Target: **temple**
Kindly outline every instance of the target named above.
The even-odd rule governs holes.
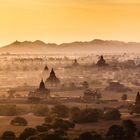
[[[50,76],[47,78],[45,83],[51,86],[56,86],[60,84],[60,82],[59,78],[57,78],[55,73],[53,69],[52,69],[50,73]]]
[[[108,65],[105,60],[103,56],[100,56],[100,58],[97,63],[96,65],[100,67],[104,66],[108,66]]]
[[[44,71],[48,71],[49,69],[47,65],[44,67]]]
[[[75,59],[73,64],[71,65],[75,67],[75,66],[79,66],[79,62],[78,64],[77,59]]]
[[[138,114],[140,114],[140,93],[138,92],[136,96],[135,104],[134,104],[132,112]]]
[[[28,96],[31,97],[38,97],[45,98],[50,97],[50,90],[45,87],[45,83],[44,83],[43,79],[42,79],[39,85],[39,88],[38,88],[34,91],[29,92]]]
[[[140,93],[138,92],[136,97],[135,104],[136,106],[140,106]]]

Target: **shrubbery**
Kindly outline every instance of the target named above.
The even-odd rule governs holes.
[[[59,117],[68,117],[69,113],[69,108],[67,106],[63,105],[55,105],[55,106],[51,108],[52,113],[57,115]]]
[[[19,126],[27,126],[28,123],[26,119],[22,117],[16,117],[12,120],[11,120],[10,124],[12,125]]]
[[[15,140],[16,138],[16,136],[14,132],[12,131],[5,131],[2,135],[2,140]]]
[[[28,140],[26,139],[32,136],[35,136],[37,134],[37,130],[33,128],[25,128],[23,132],[21,133],[19,137],[20,139],[21,140]]]
[[[99,109],[91,109],[93,108],[81,109],[81,110],[77,108],[73,108],[71,111],[71,120],[72,120],[76,123],[85,123],[92,122],[96,122],[100,119],[101,119],[103,115],[103,111]]]
[[[52,123],[52,127],[55,129],[69,130],[67,129],[72,128],[76,127],[75,126],[75,124],[71,121],[67,120],[64,120],[60,118],[56,118]]]
[[[110,110],[106,112],[105,112],[104,116],[105,120],[119,120],[121,118],[121,114],[119,110],[117,109],[112,109]]]

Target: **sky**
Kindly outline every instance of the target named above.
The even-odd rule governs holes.
[[[21,0],[0,0],[1,4],[0,5],[0,46],[8,44],[16,40],[22,41],[26,40],[30,40],[32,41],[37,40],[41,40],[46,42],[55,43],[59,44],[64,42],[83,41],[87,41],[95,39],[113,40],[130,41],[135,41],[140,42],[140,0]]]

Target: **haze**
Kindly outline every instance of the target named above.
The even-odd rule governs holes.
[[[19,41],[28,40],[36,40],[40,39],[46,42],[53,42],[57,43],[68,42],[79,40],[83,41],[86,40],[91,40],[95,38],[107,39],[112,40],[135,41],[140,41],[140,27],[139,29],[140,21],[140,4],[139,0],[114,0],[112,3],[112,0],[51,0],[26,0],[22,1],[16,0],[1,0],[0,9],[0,20],[1,18],[0,27],[0,46],[2,46],[12,42],[15,40],[21,40]]]

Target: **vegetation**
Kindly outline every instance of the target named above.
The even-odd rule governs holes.
[[[105,111],[104,118],[107,120],[119,120],[121,118],[121,114],[119,110],[117,109],[112,109],[110,110],[106,112]]]
[[[37,134],[37,130],[33,128],[25,128],[23,132],[21,133],[19,137],[21,140],[25,140],[31,136],[33,136]]]
[[[11,120],[10,124],[12,125],[19,126],[27,126],[28,123],[26,119],[22,117],[16,117],[12,120]]]
[[[15,140],[16,138],[16,136],[14,132],[12,131],[5,131],[2,135],[2,139],[5,140]]]
[[[101,119],[103,115],[103,111],[99,109],[91,109],[93,108],[81,109],[81,110],[77,108],[73,108],[71,112],[71,120],[72,120],[76,123],[84,123],[95,122],[99,121],[100,117]]]
[[[51,108],[52,114],[55,114],[59,117],[67,117],[69,114],[69,108],[67,106],[63,105],[55,105],[55,106]]]

